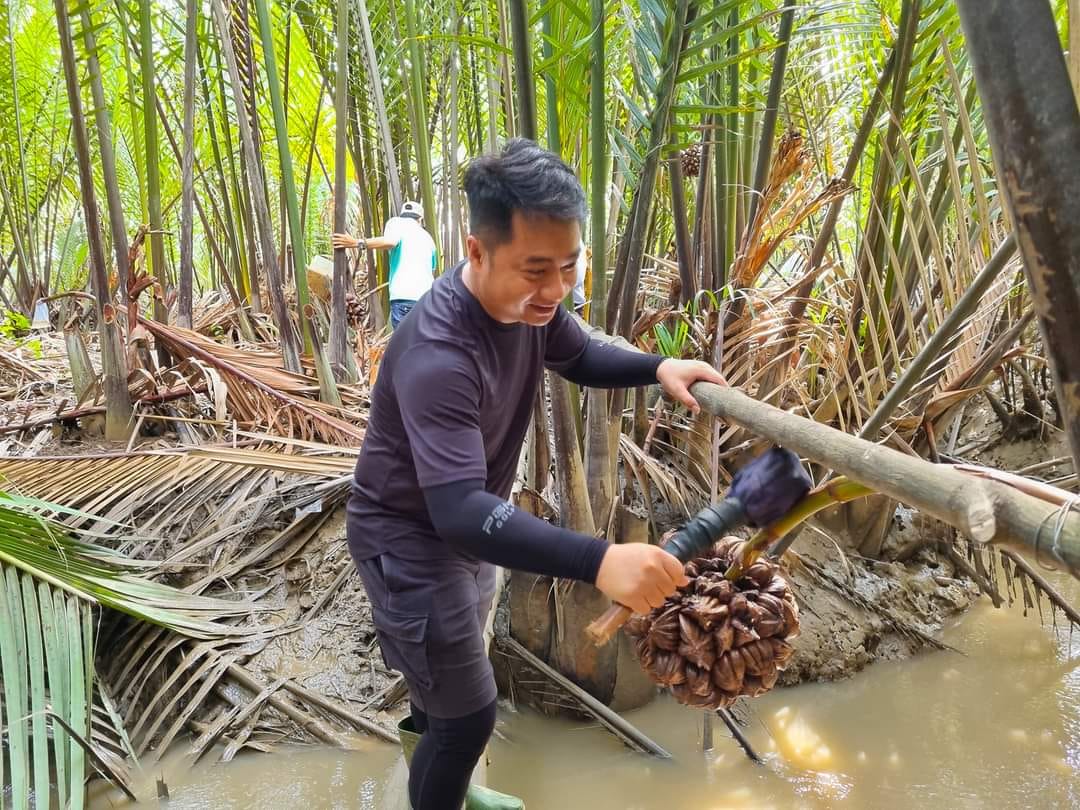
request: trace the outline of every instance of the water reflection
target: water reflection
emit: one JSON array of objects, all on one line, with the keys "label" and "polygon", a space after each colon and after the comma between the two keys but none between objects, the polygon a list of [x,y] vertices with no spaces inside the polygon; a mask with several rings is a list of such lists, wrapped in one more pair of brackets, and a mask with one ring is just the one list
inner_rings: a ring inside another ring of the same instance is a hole
[{"label": "water reflection", "polygon": [[[906,662],[879,665],[849,680],[777,691],[754,702],[754,718],[746,733],[767,764],[751,764],[718,723],[714,752],[700,751],[700,714],[663,699],[629,718],[675,755],[671,763],[630,754],[608,734],[590,725],[551,721],[531,713],[504,714],[501,725],[507,739],[493,742],[488,780],[493,787],[524,797],[530,810],[561,810],[583,807],[593,810],[711,810],[715,808],[901,808],[943,806],[954,808],[1080,808],[1080,635],[1023,617],[1019,608],[997,611],[984,602],[946,632],[945,640],[966,653],[932,652]],[[245,756],[228,765],[201,766],[187,774],[175,756],[162,765],[171,790],[170,810],[193,808],[375,808],[393,810],[404,807],[404,769],[394,749],[370,743],[365,751],[344,753],[322,749],[294,749],[284,754]],[[1080,585],[1069,581],[1064,588],[1075,602],[1080,601]],[[101,797],[95,808],[131,806]]]}]

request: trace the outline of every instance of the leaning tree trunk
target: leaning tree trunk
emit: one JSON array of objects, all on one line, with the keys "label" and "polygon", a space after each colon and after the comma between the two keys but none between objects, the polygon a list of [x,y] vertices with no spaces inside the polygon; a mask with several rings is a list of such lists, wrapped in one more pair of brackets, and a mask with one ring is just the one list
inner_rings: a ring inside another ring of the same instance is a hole
[{"label": "leaning tree trunk", "polygon": [[1076,469],[1080,469],[1080,355],[1075,346],[1075,329],[1080,320],[1080,115],[1050,7],[1047,3],[998,0],[957,0],[994,156],[1011,214],[1058,395],[1058,400]]}]

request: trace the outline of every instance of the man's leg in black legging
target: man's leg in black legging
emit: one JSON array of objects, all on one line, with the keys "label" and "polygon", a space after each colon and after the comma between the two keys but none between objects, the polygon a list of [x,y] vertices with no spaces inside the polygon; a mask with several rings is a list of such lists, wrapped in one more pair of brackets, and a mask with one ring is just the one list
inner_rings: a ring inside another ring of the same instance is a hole
[{"label": "man's leg in black legging", "polygon": [[410,714],[415,732],[422,735],[427,731],[428,725],[428,719],[426,713],[414,702],[410,700]]},{"label": "man's leg in black legging", "polygon": [[[493,700],[489,705],[469,715],[450,719],[426,715],[427,726],[414,752],[409,777],[409,794],[413,810],[458,810],[462,806],[472,772],[484,750],[495,726],[496,704]],[[418,718],[414,712],[414,724]]]}]

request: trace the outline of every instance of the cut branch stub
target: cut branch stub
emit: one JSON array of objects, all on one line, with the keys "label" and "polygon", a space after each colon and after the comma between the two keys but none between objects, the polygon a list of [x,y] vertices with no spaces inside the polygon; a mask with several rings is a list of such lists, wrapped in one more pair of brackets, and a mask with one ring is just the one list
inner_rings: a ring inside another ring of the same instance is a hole
[{"label": "cut branch stub", "polygon": [[724,571],[743,554],[744,541],[730,536],[716,544],[708,555],[688,563],[685,570],[691,582],[649,614],[636,616],[625,626],[635,641],[640,662],[652,681],[671,690],[677,700],[686,705],[714,709],[730,706],[739,696],[756,697],[772,688],[794,652],[790,642],[799,632],[798,608],[789,585],[774,562],[759,558],[735,582],[724,579]]}]

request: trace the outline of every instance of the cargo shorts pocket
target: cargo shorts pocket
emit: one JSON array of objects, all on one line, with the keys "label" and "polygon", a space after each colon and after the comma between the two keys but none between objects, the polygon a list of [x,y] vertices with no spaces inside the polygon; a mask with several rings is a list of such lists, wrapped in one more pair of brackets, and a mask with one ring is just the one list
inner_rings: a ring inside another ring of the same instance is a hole
[{"label": "cargo shorts pocket", "polygon": [[428,646],[428,616],[408,614],[372,606],[378,637],[386,665],[402,673],[407,681],[425,689],[432,689],[434,684],[429,663]]}]

